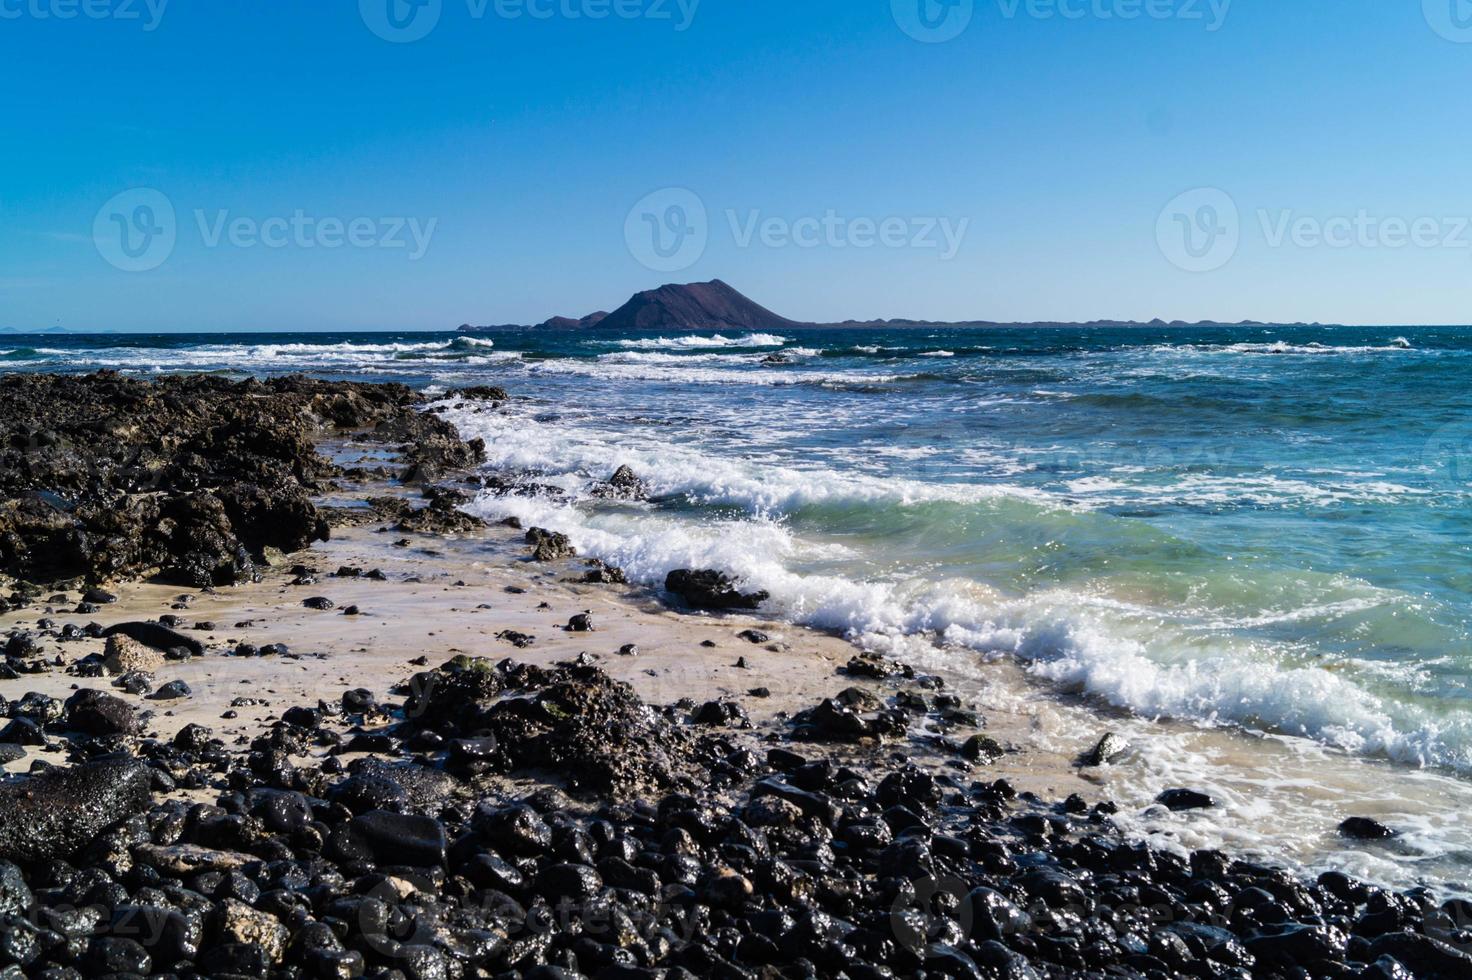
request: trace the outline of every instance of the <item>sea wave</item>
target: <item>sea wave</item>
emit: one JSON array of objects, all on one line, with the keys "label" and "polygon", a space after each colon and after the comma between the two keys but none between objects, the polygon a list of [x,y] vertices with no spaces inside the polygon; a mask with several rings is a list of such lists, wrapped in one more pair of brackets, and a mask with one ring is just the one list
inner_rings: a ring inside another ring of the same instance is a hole
[{"label": "sea wave", "polygon": [[620,340],[613,342],[618,346],[630,349],[691,348],[753,348],[781,346],[787,342],[787,338],[768,333],[750,333],[733,338],[718,334],[708,336],[694,335]]},{"label": "sea wave", "polygon": [[261,344],[198,344],[177,347],[141,346],[118,346],[87,348],[23,348],[0,358],[20,360],[43,358],[71,367],[155,371],[206,370],[306,370],[314,367],[364,369],[401,362],[418,362],[466,365],[491,365],[521,359],[521,353],[497,351],[493,340],[470,337],[456,337],[444,341],[382,343],[348,342],[324,344],[293,342]]},{"label": "sea wave", "polygon": [[1314,355],[1321,356],[1404,353],[1416,350],[1406,338],[1396,338],[1382,345],[1330,345],[1317,342],[1293,343],[1287,341],[1245,342],[1222,344],[1157,344],[1151,349],[1162,352],[1193,352],[1274,355]]},{"label": "sea wave", "polygon": [[[1438,714],[1430,707],[1375,691],[1372,673],[1342,662],[1302,662],[1253,631],[1375,614],[1405,620],[1399,597],[1347,584],[1351,597],[1332,598],[1332,581],[1318,590],[1328,595],[1257,616],[1212,617],[1213,610],[1112,599],[1103,580],[1013,591],[944,572],[948,560],[966,559],[981,546],[967,543],[964,528],[1003,529],[1020,543],[1070,537],[1069,526],[1050,516],[1070,513],[1063,500],[1025,486],[940,484],[726,458],[660,439],[638,440],[571,423],[543,424],[525,415],[446,410],[446,417],[467,433],[486,438],[491,469],[533,469],[577,498],[616,465],[629,464],[648,482],[657,503],[598,506],[544,498],[482,494],[469,507],[485,518],[511,518],[564,531],[581,551],[621,566],[634,581],[656,586],[676,567],[717,567],[772,595],[764,611],[796,623],[843,632],[861,646],[885,652],[913,653],[916,641],[931,644],[959,669],[993,656],[1015,657],[1034,677],[1147,717],[1164,716],[1307,737],[1348,751],[1472,773],[1472,718],[1465,713]],[[902,561],[885,561],[885,574],[861,557],[835,563],[831,544],[850,548],[880,527],[931,555],[937,568],[928,574]],[[1084,519],[1125,530],[1139,524],[1090,513]],[[1108,492],[1113,486],[1100,481],[1074,490]],[[972,514],[932,508],[982,508]]]},{"label": "sea wave", "polygon": [[684,362],[625,363],[596,360],[564,359],[526,362],[525,369],[530,375],[561,376],[572,375],[624,381],[639,381],[767,386],[816,385],[839,386],[879,386],[905,380],[905,376],[893,374],[875,374],[860,372],[825,372],[802,370],[733,370],[710,366],[700,367],[685,366]]}]

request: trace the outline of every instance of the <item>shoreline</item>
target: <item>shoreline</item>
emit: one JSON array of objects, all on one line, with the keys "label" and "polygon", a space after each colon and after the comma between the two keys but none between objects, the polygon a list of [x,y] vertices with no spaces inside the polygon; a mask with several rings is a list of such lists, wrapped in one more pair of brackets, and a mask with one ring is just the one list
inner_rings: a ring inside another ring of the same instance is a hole
[{"label": "shoreline", "polygon": [[[889,914],[914,902],[915,883],[966,881],[966,906],[977,901],[973,883],[989,876],[1019,909],[1041,902],[1028,926],[999,924],[994,937],[954,936],[932,907],[924,912],[919,944],[901,942],[892,964],[960,970],[953,951],[981,970],[1023,969],[1029,961],[1046,975],[1069,968],[1051,938],[1067,934],[1069,909],[1098,914],[1082,883],[1121,868],[1115,855],[1082,859],[1090,834],[1113,841],[1141,861],[1128,839],[1148,838],[1148,825],[1124,826],[1110,801],[1110,771],[1079,769],[1070,757],[1118,721],[1094,712],[1096,730],[1059,734],[1090,716],[1087,704],[1039,696],[1006,664],[995,665],[996,683],[978,684],[941,664],[939,655],[885,681],[839,673],[858,650],[845,639],[748,615],[705,616],[674,612],[650,589],[568,581],[589,570],[583,558],[532,562],[522,533],[501,526],[448,535],[397,531],[380,533],[394,521],[362,509],[361,500],[385,494],[381,478],[367,474],[337,476],[329,514],[344,524],[327,541],[278,557],[260,571],[262,581],[207,590],[186,603],[178,586],[136,583],[113,588],[117,599],[82,617],[36,603],[0,616],[0,631],[54,620],[43,632],[43,656],[59,655],[71,665],[103,649],[100,638],[54,641],[67,623],[153,620],[173,611],[182,632],[207,644],[206,656],[156,667],[155,686],[185,680],[193,694],[180,701],[151,701],[135,695],[119,696],[136,709],[153,709],[136,738],[187,742],[190,725],[210,727],[235,761],[155,795],[153,808],[211,803],[221,790],[306,792],[308,801],[329,788],[345,756],[468,779],[448,796],[472,805],[477,799],[510,802],[568,783],[488,747],[485,768],[473,748],[454,748],[428,738],[415,703],[449,710],[441,685],[453,686],[482,668],[435,669],[457,656],[511,659],[600,692],[608,679],[628,685],[653,716],[611,712],[667,752],[672,770],[721,773],[706,804],[765,827],[796,867],[813,861],[800,835],[785,839],[804,819],[819,819],[805,831],[838,846],[838,862],[853,862],[849,871],[872,874],[875,860],[900,860],[913,890],[848,900],[851,916]],[[1462,965],[1463,949],[1359,935],[1345,910],[1372,901],[1372,893],[1342,877],[1320,878],[1307,902],[1278,897],[1293,921],[1317,906],[1317,916],[1344,919],[1312,940],[1280,929],[1276,914],[1238,916],[1240,904],[1196,909],[1186,902],[1173,912],[1182,928],[1172,932],[1127,920],[1120,935],[1143,932],[1145,947],[1118,953],[1137,967],[1184,969],[1187,961],[1240,969],[1250,962],[1311,965],[1313,975],[1327,962],[1396,954],[1432,965],[1430,976]],[[1228,881],[1233,876],[1275,895],[1296,877],[1189,847],[1189,833],[1134,869],[1162,886],[1180,887],[1185,878]],[[689,883],[692,903],[729,915],[784,890],[725,854]],[[855,714],[864,724],[896,726],[890,738],[830,741],[851,716],[806,726],[823,738],[794,741],[793,717],[852,688],[873,699]],[[112,676],[83,680],[62,670],[23,675],[0,688],[6,698],[29,690],[63,700],[78,686],[111,691]],[[38,759],[59,766],[96,755],[86,742],[48,732],[57,751],[28,751],[5,768],[20,772]],[[864,786],[803,774],[781,752],[850,767]],[[1247,957],[1220,949],[1184,925],[1210,921],[1243,934]],[[1009,850],[1049,854],[1073,884],[1039,881]],[[382,462],[393,456],[374,446],[345,443],[316,444],[329,458]],[[367,689],[389,705],[396,687],[401,700],[383,713],[345,713],[353,691]],[[595,771],[621,772],[617,745],[598,744],[595,732]],[[315,743],[297,736],[304,706],[317,705]],[[287,644],[271,655],[229,655],[245,645]],[[472,722],[454,725],[454,745],[477,740]],[[497,636],[510,629],[537,638],[525,649]],[[574,616],[590,611],[591,633],[565,630]],[[605,815],[622,793],[593,794]],[[339,567],[381,571],[383,580],[362,574],[333,575]],[[816,858],[819,879],[836,870],[828,857]],[[553,754],[582,779],[581,760]],[[711,951],[733,965],[738,946]],[[406,955],[399,945],[380,958],[395,964]],[[1436,934],[1461,942],[1455,921]],[[455,826],[452,804],[439,814],[447,830]],[[322,597],[332,608],[307,609],[304,600]],[[380,811],[350,806],[355,822]],[[647,784],[628,798],[653,803]],[[768,637],[755,643],[737,634],[758,629]],[[573,807],[537,805],[550,818]],[[874,827],[877,838],[853,837],[856,827]],[[97,736],[99,749],[129,744]],[[627,644],[638,644],[635,657],[618,653]],[[433,881],[412,891],[444,891]],[[637,776],[652,757],[633,760]],[[925,842],[925,858],[906,849]],[[524,900],[540,889],[511,890]]]}]

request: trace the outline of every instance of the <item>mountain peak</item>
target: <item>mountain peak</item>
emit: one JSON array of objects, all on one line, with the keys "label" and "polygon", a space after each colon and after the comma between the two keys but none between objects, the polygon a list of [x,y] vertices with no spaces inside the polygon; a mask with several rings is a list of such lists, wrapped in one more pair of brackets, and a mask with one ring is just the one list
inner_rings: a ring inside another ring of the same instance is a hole
[{"label": "mountain peak", "polygon": [[720,279],[714,279],[709,282],[665,285],[635,294],[629,301],[602,320],[598,327],[620,330],[679,330],[718,329],[752,331],[777,330],[796,326],[796,322],[780,316],[752,301]]}]

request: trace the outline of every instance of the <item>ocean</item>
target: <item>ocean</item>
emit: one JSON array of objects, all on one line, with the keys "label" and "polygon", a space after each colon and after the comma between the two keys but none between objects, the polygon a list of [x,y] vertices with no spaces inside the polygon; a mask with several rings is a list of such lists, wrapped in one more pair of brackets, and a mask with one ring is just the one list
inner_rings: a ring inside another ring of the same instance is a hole
[{"label": "ocean", "polygon": [[[492,334],[0,335],[0,370],[289,372],[404,382],[434,392],[468,384],[504,384],[517,399],[500,415],[446,405],[445,416],[488,442],[491,466],[524,469],[569,491],[568,500],[482,496],[472,509],[567,531],[581,550],[622,566],[633,580],[655,584],[673,567],[720,567],[771,593],[771,616],[845,633],[862,646],[978,672],[1004,658],[1044,689],[1138,719],[1247,732],[1365,766],[1366,786],[1400,773],[1427,789],[1425,806],[1466,808],[1472,777],[1472,329],[1283,327],[801,329],[781,335],[501,331]],[[1439,822],[1422,830],[1413,859],[1455,875],[1472,866],[1472,841]],[[585,491],[626,463],[651,486],[650,503],[599,501]]]}]

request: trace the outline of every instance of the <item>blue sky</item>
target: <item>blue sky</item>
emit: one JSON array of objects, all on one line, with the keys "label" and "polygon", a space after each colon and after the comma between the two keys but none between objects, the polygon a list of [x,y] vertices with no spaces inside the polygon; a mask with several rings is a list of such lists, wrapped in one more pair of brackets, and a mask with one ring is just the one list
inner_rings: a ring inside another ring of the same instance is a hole
[{"label": "blue sky", "polygon": [[415,329],[585,314],[662,282],[721,278],[781,313],[801,320],[882,317],[1019,320],[1201,318],[1368,323],[1472,322],[1472,183],[1466,172],[1472,129],[1472,13],[1463,0],[1030,0],[660,0],[433,0],[417,11],[402,0],[0,0],[0,76],[5,79],[0,151],[0,326],[129,329]]}]

